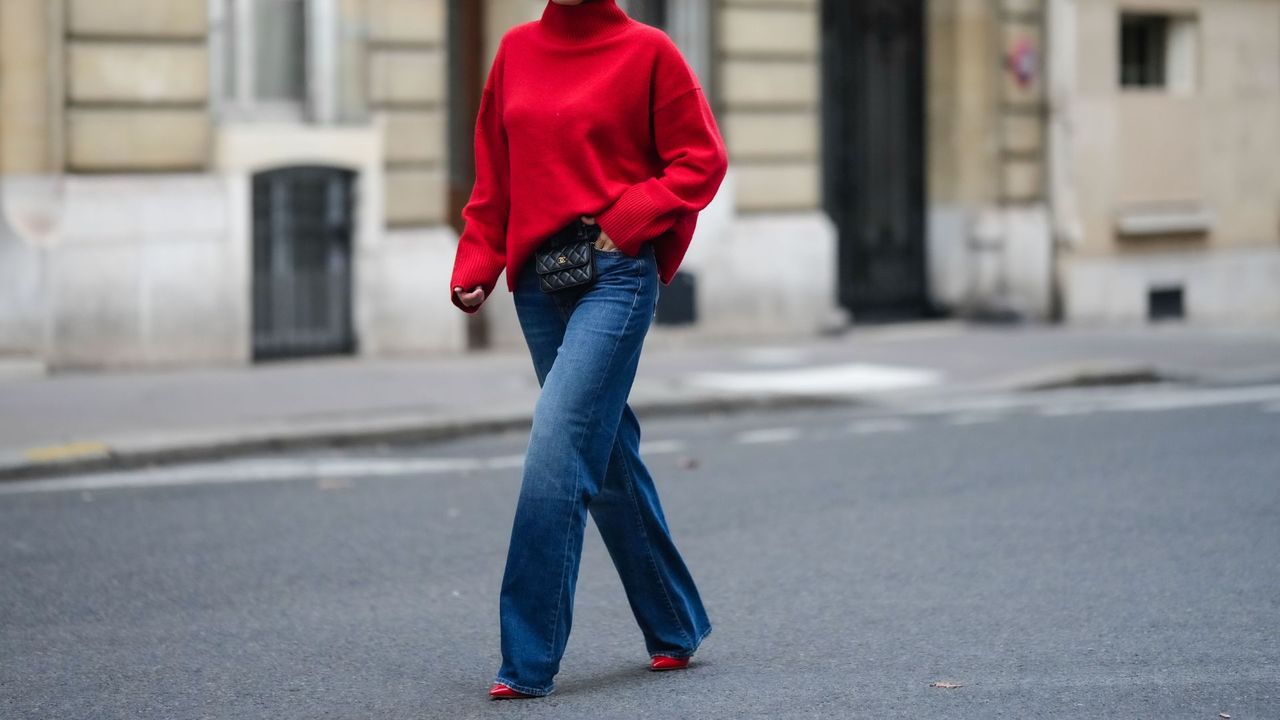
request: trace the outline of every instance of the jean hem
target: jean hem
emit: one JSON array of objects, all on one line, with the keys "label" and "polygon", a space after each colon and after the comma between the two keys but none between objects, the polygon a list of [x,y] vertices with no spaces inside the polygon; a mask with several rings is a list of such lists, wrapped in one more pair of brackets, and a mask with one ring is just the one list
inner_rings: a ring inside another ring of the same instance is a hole
[{"label": "jean hem", "polygon": [[693,656],[707,636],[711,633],[713,626],[709,625],[705,631],[700,634],[692,650],[684,653],[674,653],[662,652],[650,653],[651,659],[659,656],[680,659],[689,658]]},{"label": "jean hem", "polygon": [[513,682],[506,679],[499,675],[494,681],[519,692],[540,697],[551,694],[554,690],[554,682],[544,688],[537,688]]}]

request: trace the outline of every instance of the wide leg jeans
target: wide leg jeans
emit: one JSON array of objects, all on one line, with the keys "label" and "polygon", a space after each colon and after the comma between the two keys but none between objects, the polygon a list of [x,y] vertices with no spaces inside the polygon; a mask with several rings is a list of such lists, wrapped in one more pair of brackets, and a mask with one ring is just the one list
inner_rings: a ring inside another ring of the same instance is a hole
[{"label": "wide leg jeans", "polygon": [[564,295],[542,293],[531,263],[520,272],[514,299],[520,323],[542,391],[535,408],[500,596],[502,666],[496,680],[524,693],[543,695],[551,693],[571,628],[574,595],[588,513],[594,520],[617,570],[650,655],[690,656],[712,628],[692,578],[673,541],[651,476],[639,453],[640,425],[627,400],[636,373],[643,341],[655,313],[659,284],[653,245],[646,242],[636,255],[595,249],[598,278],[590,287]]}]

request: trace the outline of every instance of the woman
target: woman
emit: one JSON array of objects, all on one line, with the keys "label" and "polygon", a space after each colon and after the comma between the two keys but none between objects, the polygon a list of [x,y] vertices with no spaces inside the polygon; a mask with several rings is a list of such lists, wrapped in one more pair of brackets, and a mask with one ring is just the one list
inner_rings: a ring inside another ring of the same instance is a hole
[{"label": "woman", "polygon": [[[513,28],[502,38],[482,95],[475,136],[476,176],[451,279],[452,303],[473,314],[492,292],[503,269],[542,390],[535,409],[500,597],[502,665],[489,695],[496,700],[549,695],[569,636],[575,587],[588,512],[597,525],[619,573],[655,670],[683,668],[711,628],[698,591],[672,540],[651,477],[639,454],[640,428],[627,400],[661,284],[669,284],[689,245],[698,212],[712,199],[726,172],[726,150],[698,82],[677,49],[661,31],[629,19],[613,0],[549,0],[540,20]],[[597,280],[585,289],[543,293],[531,264],[539,243],[576,223],[599,224],[595,250]]]}]

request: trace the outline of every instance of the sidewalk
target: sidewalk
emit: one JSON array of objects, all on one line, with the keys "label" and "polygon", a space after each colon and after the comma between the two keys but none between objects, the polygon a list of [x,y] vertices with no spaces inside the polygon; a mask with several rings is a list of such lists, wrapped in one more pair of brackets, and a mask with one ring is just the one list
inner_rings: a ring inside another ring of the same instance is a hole
[{"label": "sidewalk", "polygon": [[[0,373],[0,479],[90,468],[210,457],[277,448],[342,443],[421,440],[527,425],[539,390],[527,354],[497,352],[396,361],[320,360],[248,367],[44,376],[24,365],[21,372]],[[692,341],[670,330],[651,334],[630,399],[643,415],[813,403],[851,402],[893,405],[950,395],[1031,390],[1067,385],[1165,380],[1207,383],[1280,383],[1280,329],[1212,330],[1172,326],[1118,330],[975,326],[949,322],[858,328],[840,336],[787,343]]]}]

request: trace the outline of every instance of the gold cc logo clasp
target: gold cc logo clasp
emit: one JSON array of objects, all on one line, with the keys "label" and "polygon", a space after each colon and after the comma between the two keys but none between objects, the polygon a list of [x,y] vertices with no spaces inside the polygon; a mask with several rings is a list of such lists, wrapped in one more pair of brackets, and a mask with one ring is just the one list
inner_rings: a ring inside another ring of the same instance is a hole
[{"label": "gold cc logo clasp", "polygon": [[558,256],[558,261],[557,259],[558,264],[562,265],[566,263],[567,262],[567,258],[565,256],[561,255],[562,256]]}]

